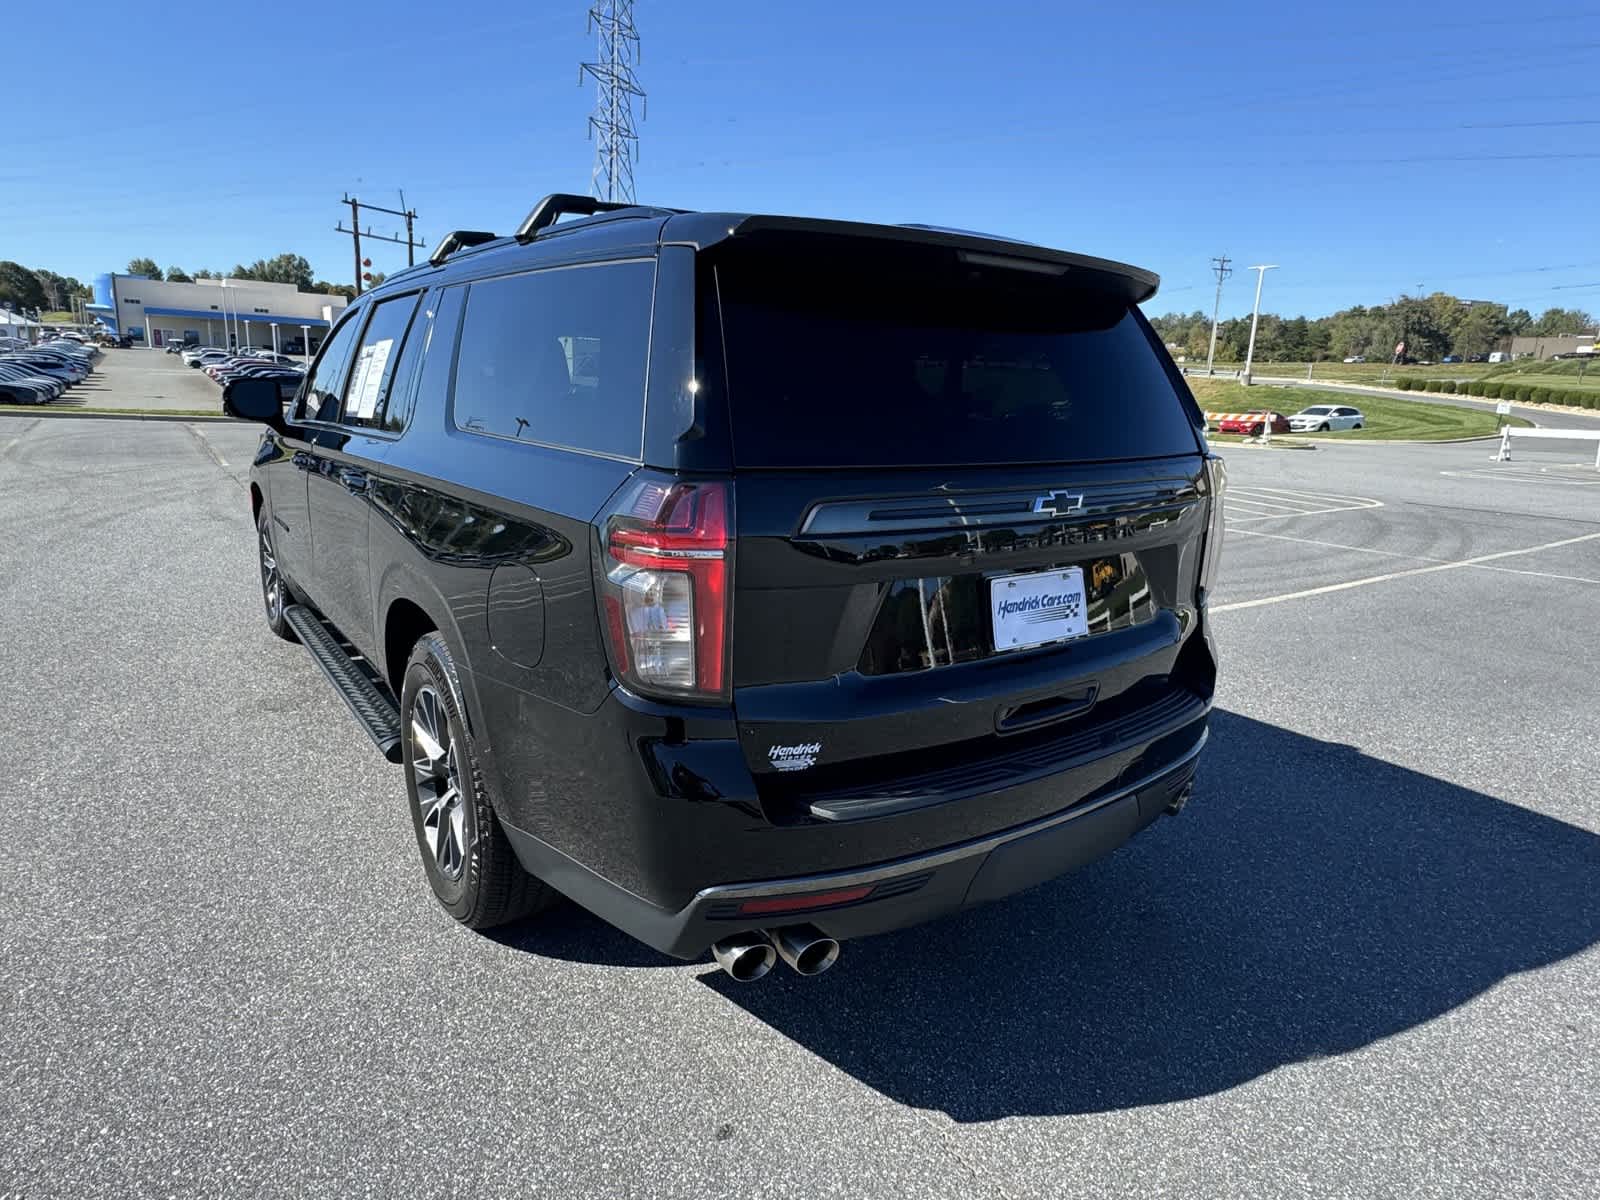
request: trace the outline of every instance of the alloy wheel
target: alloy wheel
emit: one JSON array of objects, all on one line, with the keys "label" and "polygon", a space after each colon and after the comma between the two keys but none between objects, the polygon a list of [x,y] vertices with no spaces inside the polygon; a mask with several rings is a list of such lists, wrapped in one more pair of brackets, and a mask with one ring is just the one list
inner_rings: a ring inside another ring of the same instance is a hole
[{"label": "alloy wheel", "polygon": [[284,597],[282,576],[277,563],[269,530],[263,527],[259,532],[260,565],[264,598],[269,620],[275,624],[281,620],[284,608]]},{"label": "alloy wheel", "polygon": [[413,772],[424,840],[438,872],[451,881],[461,877],[465,859],[465,819],[458,748],[451,736],[449,721],[438,691],[430,685],[421,686],[414,697],[408,730]]}]

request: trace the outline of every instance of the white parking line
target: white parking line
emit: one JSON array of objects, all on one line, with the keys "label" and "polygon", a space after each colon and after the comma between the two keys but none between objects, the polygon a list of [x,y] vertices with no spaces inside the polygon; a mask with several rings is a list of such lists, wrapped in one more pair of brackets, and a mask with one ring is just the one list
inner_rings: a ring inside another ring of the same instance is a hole
[{"label": "white parking line", "polygon": [[[1567,478],[1546,473],[1550,468],[1543,468],[1522,470],[1510,469],[1500,470],[1487,468],[1467,471],[1440,470],[1440,475],[1459,478],[1490,479],[1502,482],[1554,484],[1560,486],[1574,486],[1587,487],[1600,486],[1600,478],[1584,479]],[[1559,470],[1572,468],[1555,468]]]},{"label": "white parking line", "polygon": [[1382,501],[1365,497],[1305,492],[1285,489],[1240,486],[1228,489],[1225,502],[1225,514],[1230,526],[1241,523],[1286,519],[1294,517],[1382,507]]},{"label": "white parking line", "polygon": [[[1445,564],[1453,561],[1432,556],[1383,550],[1372,548],[1254,530],[1230,530],[1230,534],[1299,543],[1325,548],[1330,548],[1379,556],[1431,563]],[[1477,569],[1575,582],[1594,584],[1600,584],[1600,579],[1487,565],[1474,561],[1473,566]]]},{"label": "white parking line", "polygon": [[[1498,552],[1463,560],[1449,561],[1287,593],[1212,607],[1209,612],[1218,613],[1258,607],[1352,589],[1397,579],[1475,566],[1505,558],[1535,553],[1600,539],[1600,533],[1592,533],[1525,548]],[[1515,572],[1519,574],[1546,575],[1541,572]],[[1573,578],[1548,574],[1550,578]]]}]

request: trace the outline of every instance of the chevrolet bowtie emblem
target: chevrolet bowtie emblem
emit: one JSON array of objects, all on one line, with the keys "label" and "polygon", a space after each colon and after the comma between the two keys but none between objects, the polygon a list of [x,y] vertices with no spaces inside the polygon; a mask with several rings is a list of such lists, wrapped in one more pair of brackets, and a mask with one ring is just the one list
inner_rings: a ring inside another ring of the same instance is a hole
[{"label": "chevrolet bowtie emblem", "polygon": [[1032,511],[1037,514],[1064,516],[1083,510],[1083,495],[1064,491],[1053,491],[1035,498]]}]

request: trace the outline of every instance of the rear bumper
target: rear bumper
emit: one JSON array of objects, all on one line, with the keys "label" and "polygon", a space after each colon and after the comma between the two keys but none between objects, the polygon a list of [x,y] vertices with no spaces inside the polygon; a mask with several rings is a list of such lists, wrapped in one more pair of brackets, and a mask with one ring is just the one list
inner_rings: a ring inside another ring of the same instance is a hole
[{"label": "rear bumper", "polygon": [[[676,912],[660,908],[610,882],[533,835],[506,824],[506,832],[523,863],[536,874],[590,910],[646,944],[677,958],[696,958],[718,940],[745,930],[809,921],[834,938],[857,937],[899,929],[1015,893],[1066,873],[1116,849],[1185,796],[1207,738],[1205,716],[1187,726],[1194,738],[1171,758],[1130,783],[1121,783],[1044,818],[958,844],[862,868],[706,887]],[[847,903],[755,915],[743,909],[749,902],[772,902],[817,893],[856,891],[864,887],[871,890]]]}]

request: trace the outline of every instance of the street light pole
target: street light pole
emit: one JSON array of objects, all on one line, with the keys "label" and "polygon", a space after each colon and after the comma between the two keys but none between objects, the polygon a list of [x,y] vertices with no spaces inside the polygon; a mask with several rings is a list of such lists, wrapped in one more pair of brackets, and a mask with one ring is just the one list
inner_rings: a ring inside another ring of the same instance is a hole
[{"label": "street light pole", "polygon": [[1252,316],[1251,328],[1246,361],[1241,379],[1244,386],[1250,386],[1254,347],[1257,331],[1260,301],[1265,272],[1271,269],[1278,269],[1276,264],[1255,265],[1248,268],[1259,273]]}]

